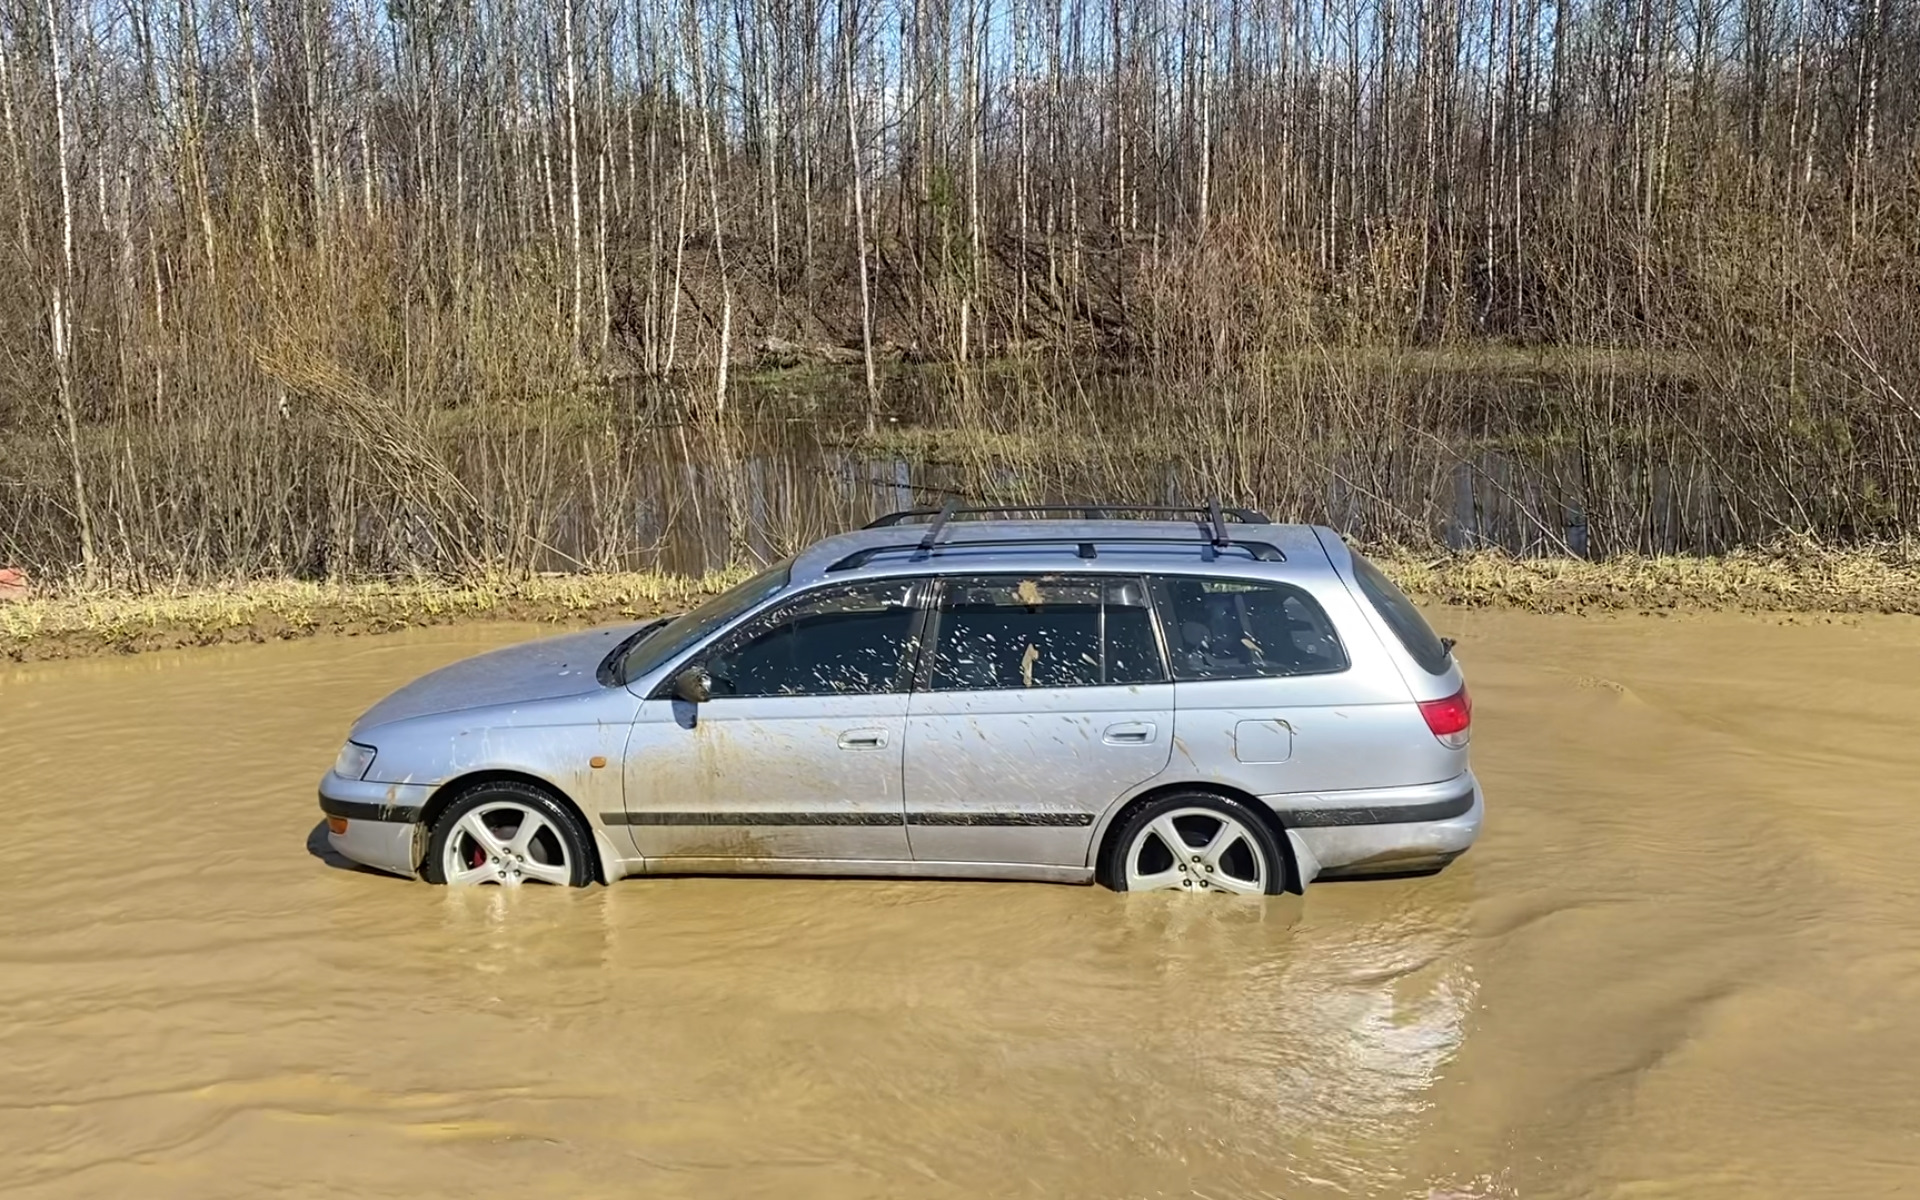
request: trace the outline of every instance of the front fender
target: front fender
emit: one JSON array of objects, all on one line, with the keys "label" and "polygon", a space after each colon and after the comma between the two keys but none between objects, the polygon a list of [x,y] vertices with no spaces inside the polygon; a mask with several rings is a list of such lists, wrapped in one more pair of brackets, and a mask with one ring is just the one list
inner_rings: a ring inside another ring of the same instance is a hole
[{"label": "front fender", "polygon": [[489,773],[518,774],[549,785],[572,802],[597,832],[602,813],[624,811],[622,762],[637,702],[622,688],[600,693],[514,706],[474,709],[419,716],[356,731],[356,739],[375,748],[375,757],[364,781],[365,785],[392,785],[436,791],[457,779]]}]

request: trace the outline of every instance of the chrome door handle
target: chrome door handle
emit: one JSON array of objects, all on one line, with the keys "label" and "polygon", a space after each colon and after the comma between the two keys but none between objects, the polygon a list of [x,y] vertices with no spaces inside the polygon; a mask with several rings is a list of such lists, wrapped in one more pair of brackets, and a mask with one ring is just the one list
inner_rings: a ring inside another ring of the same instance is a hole
[{"label": "chrome door handle", "polygon": [[1147,744],[1152,742],[1157,727],[1152,723],[1118,723],[1107,728],[1102,739],[1109,744]]},{"label": "chrome door handle", "polygon": [[849,730],[839,736],[838,745],[841,749],[852,750],[859,750],[885,748],[888,741],[887,731],[880,729]]}]

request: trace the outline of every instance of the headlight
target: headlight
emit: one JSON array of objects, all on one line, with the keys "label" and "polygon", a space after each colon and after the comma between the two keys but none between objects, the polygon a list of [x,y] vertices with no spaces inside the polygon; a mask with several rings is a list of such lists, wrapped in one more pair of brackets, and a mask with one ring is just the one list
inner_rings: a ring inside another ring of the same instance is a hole
[{"label": "headlight", "polygon": [[333,773],[347,780],[361,780],[370,768],[376,755],[376,748],[349,741],[344,745],[337,758],[333,767]]}]

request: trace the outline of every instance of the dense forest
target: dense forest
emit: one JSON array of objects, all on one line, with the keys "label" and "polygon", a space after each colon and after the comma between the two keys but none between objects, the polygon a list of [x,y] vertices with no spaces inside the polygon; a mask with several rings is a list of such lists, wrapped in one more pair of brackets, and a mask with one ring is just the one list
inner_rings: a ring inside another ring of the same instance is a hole
[{"label": "dense forest", "polygon": [[1208,489],[1401,542],[1449,537],[1458,476],[1542,534],[1519,549],[1714,549],[1786,535],[1858,541],[1920,530],[1920,9],[1880,0],[1077,0],[0,0],[0,398],[0,561],[115,580],[629,563],[656,549],[680,506],[724,491],[728,528],[757,521],[775,541],[864,511],[857,488],[802,520],[795,484],[827,459],[790,459],[770,491],[767,422],[833,424],[815,391],[843,396],[871,460],[888,416],[954,434],[917,440],[953,487],[1021,494]]}]

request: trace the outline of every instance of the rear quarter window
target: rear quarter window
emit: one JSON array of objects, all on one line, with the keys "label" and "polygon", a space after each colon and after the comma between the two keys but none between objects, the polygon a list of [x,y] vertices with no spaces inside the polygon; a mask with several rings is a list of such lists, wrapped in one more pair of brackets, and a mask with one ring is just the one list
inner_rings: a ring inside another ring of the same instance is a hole
[{"label": "rear quarter window", "polygon": [[1175,678],[1180,681],[1265,678],[1332,673],[1346,670],[1350,662],[1325,612],[1305,591],[1287,583],[1229,578],[1169,576],[1156,580]]},{"label": "rear quarter window", "polygon": [[1433,675],[1445,674],[1451,664],[1451,652],[1404,593],[1376,566],[1358,552],[1351,555],[1357,582],[1363,595],[1391,629],[1408,653],[1422,669]]}]

